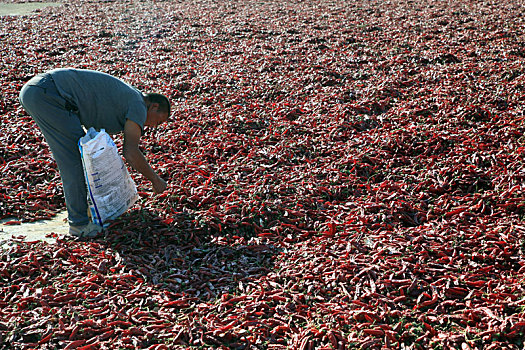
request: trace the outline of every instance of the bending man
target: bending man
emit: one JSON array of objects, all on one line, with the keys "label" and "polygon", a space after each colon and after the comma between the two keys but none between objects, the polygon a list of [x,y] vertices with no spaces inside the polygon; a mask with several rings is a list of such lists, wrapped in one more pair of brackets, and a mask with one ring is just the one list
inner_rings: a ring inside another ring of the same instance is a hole
[{"label": "bending man", "polygon": [[97,130],[104,129],[109,133],[124,132],[123,154],[127,162],[150,181],[155,192],[160,193],[166,189],[166,183],[151,167],[139,148],[139,142],[144,126],[155,127],[168,120],[170,113],[170,103],[164,95],[154,93],[144,94],[116,77],[98,71],[67,68],[53,70],[38,75],[25,84],[21,90],[19,98],[22,105],[35,121],[47,141],[58,167],[63,185],[68,216],[70,234],[79,237],[92,237],[101,231],[101,227],[89,221],[88,214],[87,191],[78,144],[79,139],[86,134],[83,128],[93,127]]}]

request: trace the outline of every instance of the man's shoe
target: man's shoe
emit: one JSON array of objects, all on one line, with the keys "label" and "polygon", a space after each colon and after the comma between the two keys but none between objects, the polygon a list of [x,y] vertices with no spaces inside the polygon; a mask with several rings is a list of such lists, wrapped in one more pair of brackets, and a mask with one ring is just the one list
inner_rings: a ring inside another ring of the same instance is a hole
[{"label": "man's shoe", "polygon": [[103,227],[96,224],[92,222],[90,222],[86,225],[80,226],[74,226],[70,225],[69,230],[69,234],[76,237],[83,238],[92,238],[98,235],[103,229]]}]

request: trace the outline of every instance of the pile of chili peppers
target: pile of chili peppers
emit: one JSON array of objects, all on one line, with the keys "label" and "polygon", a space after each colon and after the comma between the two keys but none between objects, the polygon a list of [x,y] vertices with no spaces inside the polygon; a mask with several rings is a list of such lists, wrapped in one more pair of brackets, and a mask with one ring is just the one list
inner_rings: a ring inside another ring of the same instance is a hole
[{"label": "pile of chili peppers", "polygon": [[0,17],[1,72],[0,119],[0,218],[15,217],[24,222],[48,218],[64,208],[60,178],[42,135],[16,100],[21,86],[35,74],[57,67],[96,69],[119,77],[144,91],[157,91],[169,95],[174,112],[170,123],[143,135],[141,147],[153,166],[170,183],[167,192],[154,196],[146,180],[132,170],[141,199],[100,237],[82,241],[57,236],[57,243],[27,242],[17,237],[3,243],[0,255],[0,349],[214,348],[219,349],[478,349],[523,348],[525,331],[525,223],[524,163],[525,37],[520,1],[326,1],[92,1],[74,0],[27,15]]}]

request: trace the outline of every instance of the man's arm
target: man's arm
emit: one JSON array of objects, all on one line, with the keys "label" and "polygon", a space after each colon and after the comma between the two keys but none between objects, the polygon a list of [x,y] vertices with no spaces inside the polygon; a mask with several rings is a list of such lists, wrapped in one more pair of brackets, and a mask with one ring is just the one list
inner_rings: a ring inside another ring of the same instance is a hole
[{"label": "man's arm", "polygon": [[124,135],[123,154],[127,162],[137,171],[147,178],[152,184],[155,193],[161,193],[166,189],[167,185],[165,181],[153,170],[139,148],[139,143],[141,135],[141,129],[139,125],[131,120],[127,120],[124,127]]}]

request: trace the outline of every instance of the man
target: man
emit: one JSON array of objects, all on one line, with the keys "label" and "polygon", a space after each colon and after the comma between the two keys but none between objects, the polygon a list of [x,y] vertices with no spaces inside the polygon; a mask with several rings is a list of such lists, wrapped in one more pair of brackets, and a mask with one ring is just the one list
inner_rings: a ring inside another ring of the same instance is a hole
[{"label": "man", "polygon": [[109,133],[124,132],[123,154],[127,162],[150,181],[155,193],[162,193],[168,185],[151,167],[139,148],[139,142],[144,126],[155,127],[167,121],[170,114],[170,103],[164,95],[154,93],[144,94],[116,77],[98,71],[68,68],[54,70],[38,75],[25,84],[21,90],[19,98],[22,105],[35,121],[45,138],[58,166],[63,185],[68,216],[70,234],[79,237],[95,237],[103,228],[91,222],[88,217],[87,191],[78,144],[79,139],[86,134],[83,127],[99,130],[103,128]]}]

